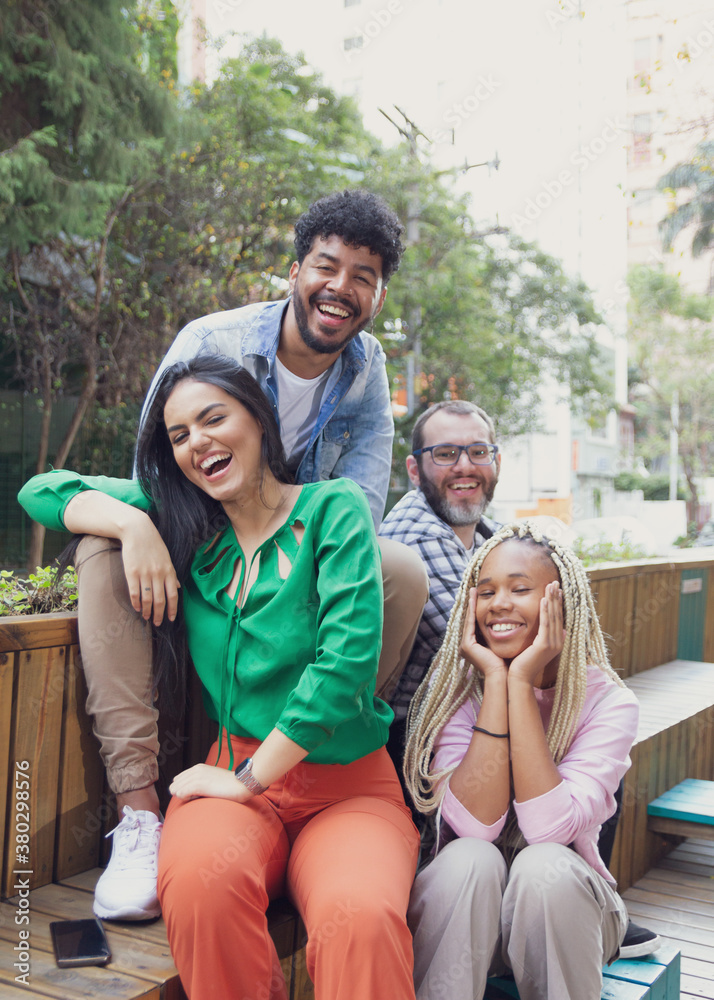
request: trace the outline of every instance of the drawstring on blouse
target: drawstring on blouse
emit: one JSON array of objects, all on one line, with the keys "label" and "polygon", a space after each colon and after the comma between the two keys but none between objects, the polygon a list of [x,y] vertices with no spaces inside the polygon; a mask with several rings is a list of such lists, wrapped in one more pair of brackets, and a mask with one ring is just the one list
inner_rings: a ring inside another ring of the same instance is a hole
[{"label": "drawstring on blouse", "polygon": [[[244,594],[242,604],[237,604],[245,584],[250,578],[256,558],[261,558],[263,551],[268,544],[277,544],[277,536],[282,534],[284,539],[290,540],[286,545],[280,545],[292,564],[297,554],[298,544],[290,527],[293,522],[290,517],[285,525],[281,526],[273,537],[262,544],[253,555],[250,564],[246,569],[245,557],[239,547],[241,562],[241,576],[226,621],[221,659],[222,665],[220,695],[218,752],[216,763],[220,760],[224,729],[228,735],[229,759],[229,769],[234,769],[234,756],[230,734],[231,730],[230,725],[238,655],[238,629],[233,626],[248,598],[249,593]],[[226,676],[230,678],[226,697]],[[287,532],[282,531],[287,527]]]}]

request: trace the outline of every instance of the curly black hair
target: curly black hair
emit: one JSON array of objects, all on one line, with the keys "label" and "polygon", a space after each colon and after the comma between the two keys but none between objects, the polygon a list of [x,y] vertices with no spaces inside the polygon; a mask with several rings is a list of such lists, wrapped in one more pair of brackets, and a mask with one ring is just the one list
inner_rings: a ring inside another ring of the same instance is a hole
[{"label": "curly black hair", "polygon": [[378,195],[362,190],[347,190],[320,198],[295,223],[295,247],[298,264],[302,262],[311,249],[316,238],[327,238],[334,235],[341,237],[348,246],[360,247],[364,246],[382,258],[382,281],[386,285],[393,273],[397,271],[404,248],[400,238],[404,229],[397,216]]}]

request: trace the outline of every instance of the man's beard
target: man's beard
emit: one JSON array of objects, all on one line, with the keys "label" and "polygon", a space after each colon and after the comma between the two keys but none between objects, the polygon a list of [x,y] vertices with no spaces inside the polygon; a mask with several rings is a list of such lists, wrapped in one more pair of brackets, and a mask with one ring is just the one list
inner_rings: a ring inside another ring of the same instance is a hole
[{"label": "man's beard", "polygon": [[481,500],[468,504],[450,502],[443,497],[433,482],[420,469],[420,487],[429,504],[440,519],[452,527],[457,527],[472,524],[476,525],[492,500],[498,480],[497,474],[489,483],[481,483],[483,494]]},{"label": "man's beard", "polygon": [[292,298],[294,315],[300,336],[307,347],[319,353],[334,354],[341,352],[347,345],[365,326],[359,327],[339,342],[331,342],[320,339],[310,330],[307,313],[303,305],[302,298],[296,290]]}]

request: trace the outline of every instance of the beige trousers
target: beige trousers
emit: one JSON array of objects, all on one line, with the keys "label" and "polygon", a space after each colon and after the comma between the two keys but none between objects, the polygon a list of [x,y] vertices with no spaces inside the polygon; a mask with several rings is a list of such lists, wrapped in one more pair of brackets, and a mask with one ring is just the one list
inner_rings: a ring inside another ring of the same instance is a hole
[{"label": "beige trousers", "polygon": [[628,923],[626,908],[614,888],[593,870],[576,852],[562,845],[549,843],[524,847],[508,870],[500,850],[492,844],[475,838],[461,838],[448,844],[416,878],[411,897],[408,919],[414,938],[416,1000],[482,1000],[488,976],[512,972],[522,1000],[600,1000],[602,985],[602,965],[616,957]]},{"label": "beige trousers", "polygon": [[[87,711],[93,716],[95,732],[111,790],[121,793],[145,787],[158,779],[158,746],[157,711],[154,707],[151,662],[151,629],[133,609],[130,602],[118,542],[87,535],[79,545],[76,562],[79,582],[79,642],[88,690]],[[377,691],[388,697],[406,664],[428,594],[428,582],[423,562],[415,552],[401,543],[380,538],[384,586],[384,622],[382,651],[379,664]]]}]

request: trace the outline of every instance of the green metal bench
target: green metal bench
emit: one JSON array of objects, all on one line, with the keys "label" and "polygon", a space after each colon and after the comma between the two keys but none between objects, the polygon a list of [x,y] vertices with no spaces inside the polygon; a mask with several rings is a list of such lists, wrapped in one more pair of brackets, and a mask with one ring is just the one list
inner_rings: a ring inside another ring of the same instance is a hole
[{"label": "green metal bench", "polygon": [[695,779],[685,779],[647,805],[648,829],[659,833],[687,837],[714,840],[714,781]]},{"label": "green metal bench", "polygon": [[[600,1000],[680,1000],[680,950],[671,944],[663,944],[651,955],[636,959],[621,959],[603,968],[603,986]],[[513,980],[494,977],[489,979],[484,1000],[501,1000],[520,997]]]}]

